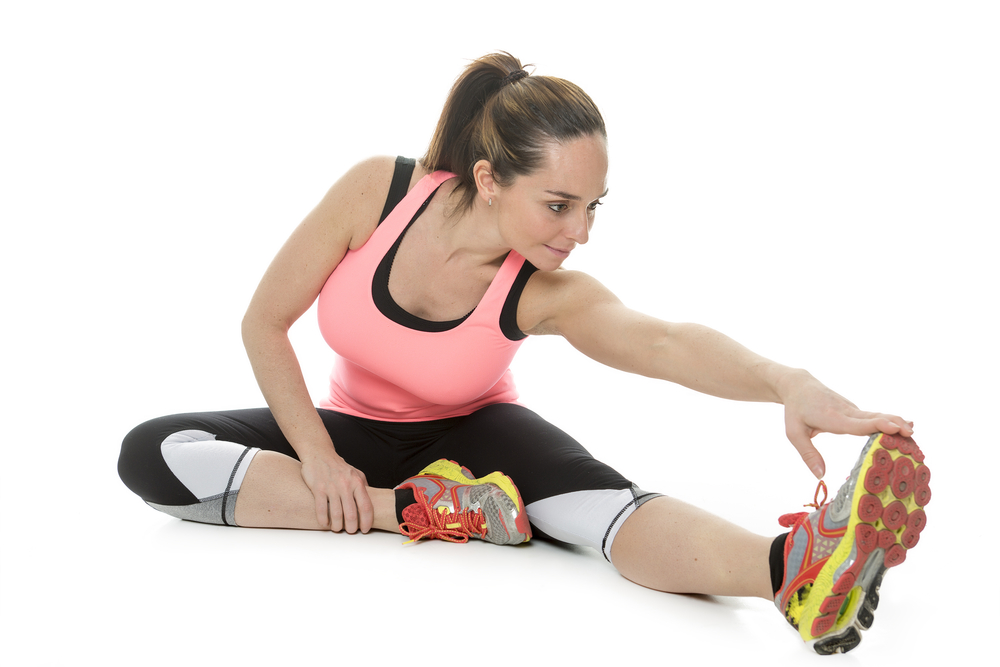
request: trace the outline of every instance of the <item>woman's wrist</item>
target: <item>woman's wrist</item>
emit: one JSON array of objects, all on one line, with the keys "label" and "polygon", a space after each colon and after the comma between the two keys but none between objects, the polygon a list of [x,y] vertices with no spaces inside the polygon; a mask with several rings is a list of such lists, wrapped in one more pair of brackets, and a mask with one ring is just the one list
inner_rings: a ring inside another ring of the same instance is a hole
[{"label": "woman's wrist", "polygon": [[775,364],[771,386],[778,403],[785,405],[790,397],[798,391],[803,384],[816,380],[807,370],[803,369],[787,367]]},{"label": "woman's wrist", "polygon": [[341,457],[336,452],[332,442],[328,438],[323,441],[309,440],[296,443],[292,445],[301,462],[305,462],[308,460],[320,460],[329,462],[332,459],[340,459]]}]

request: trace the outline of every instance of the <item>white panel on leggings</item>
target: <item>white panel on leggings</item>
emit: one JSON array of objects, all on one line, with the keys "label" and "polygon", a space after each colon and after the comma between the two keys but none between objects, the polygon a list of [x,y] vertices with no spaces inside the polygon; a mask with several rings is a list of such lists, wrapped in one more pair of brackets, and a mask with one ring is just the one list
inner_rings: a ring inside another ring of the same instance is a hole
[{"label": "white panel on leggings", "polygon": [[240,457],[247,447],[235,443],[215,440],[215,435],[199,430],[185,430],[170,435],[161,444],[161,453],[170,470],[187,489],[200,500],[216,497],[225,493],[238,460],[240,464],[232,483],[231,491],[238,490],[253,457],[259,449],[253,447],[240,462]]},{"label": "white panel on leggings", "polygon": [[600,551],[604,542],[604,555],[610,562],[610,549],[615,536],[624,521],[636,508],[635,497],[631,489],[617,490],[604,489],[573,492],[547,498],[530,504],[526,506],[530,522],[551,537],[568,543],[592,547]]}]

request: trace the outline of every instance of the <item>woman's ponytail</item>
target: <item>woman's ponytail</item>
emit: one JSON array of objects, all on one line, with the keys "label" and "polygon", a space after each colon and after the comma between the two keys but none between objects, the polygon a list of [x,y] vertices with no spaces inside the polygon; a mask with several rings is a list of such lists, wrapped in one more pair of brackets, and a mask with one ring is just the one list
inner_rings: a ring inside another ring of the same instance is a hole
[{"label": "woman's ponytail", "polygon": [[561,79],[543,76],[529,76],[518,59],[502,51],[485,56],[471,63],[455,82],[445,104],[427,153],[421,161],[426,169],[450,171],[458,176],[462,195],[459,211],[471,207],[476,194],[472,169],[480,159],[491,163],[494,178],[500,185],[507,185],[516,176],[530,173],[541,166],[547,144],[591,134],[607,135],[603,120],[594,102],[577,86]]}]

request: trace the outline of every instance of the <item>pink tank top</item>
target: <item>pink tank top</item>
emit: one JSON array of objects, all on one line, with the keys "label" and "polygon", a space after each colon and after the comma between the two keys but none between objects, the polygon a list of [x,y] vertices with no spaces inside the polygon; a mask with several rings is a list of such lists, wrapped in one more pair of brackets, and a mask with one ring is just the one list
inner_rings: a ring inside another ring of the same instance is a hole
[{"label": "pink tank top", "polygon": [[[505,302],[526,260],[511,250],[478,306],[465,318],[444,330],[424,331],[400,323],[383,313],[372,294],[380,288],[375,281],[379,265],[383,265],[382,304],[388,296],[388,271],[392,261],[387,256],[418,211],[442,183],[455,175],[438,171],[423,177],[376,229],[364,246],[349,251],[328,279],[319,296],[318,315],[321,334],[338,355],[330,379],[330,391],[319,407],[381,421],[421,421],[466,415],[488,404],[517,401],[518,394],[508,366],[524,338],[512,340],[501,331],[500,318]],[[426,322],[402,312],[405,317]],[[395,303],[388,304],[401,311]]]}]

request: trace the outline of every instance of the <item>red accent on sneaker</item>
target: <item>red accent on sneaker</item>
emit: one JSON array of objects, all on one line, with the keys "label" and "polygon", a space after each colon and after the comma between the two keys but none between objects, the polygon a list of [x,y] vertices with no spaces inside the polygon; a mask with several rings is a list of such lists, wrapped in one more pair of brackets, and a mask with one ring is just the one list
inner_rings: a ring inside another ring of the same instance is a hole
[{"label": "red accent on sneaker", "polygon": [[901,499],[907,498],[912,493],[915,486],[914,474],[915,470],[912,462],[907,458],[903,457],[899,457],[895,462],[892,470],[889,475],[890,483],[892,491],[896,498]]},{"label": "red accent on sneaker", "polygon": [[891,453],[887,450],[879,448],[873,456],[872,468],[887,473],[892,469],[893,461]]},{"label": "red accent on sneaker", "polygon": [[811,627],[813,636],[819,636],[829,631],[834,625],[836,621],[836,615],[832,614],[829,614],[815,618]]},{"label": "red accent on sneaker", "polygon": [[883,515],[883,507],[879,498],[874,495],[865,495],[861,500],[859,504],[859,517],[863,522],[873,523]]},{"label": "red accent on sneaker", "polygon": [[821,605],[820,610],[825,613],[832,613],[839,612],[847,596],[842,594],[840,595],[834,595],[827,597]]},{"label": "red accent on sneaker", "polygon": [[893,544],[886,552],[884,560],[884,563],[887,568],[898,566],[904,562],[906,558],[906,550],[901,544]]},{"label": "red accent on sneaker", "polygon": [[878,531],[874,526],[865,524],[859,524],[855,531],[856,542],[859,550],[864,554],[870,553],[877,547],[878,541]]},{"label": "red accent on sneaker", "polygon": [[865,477],[864,484],[865,490],[872,494],[879,494],[888,486],[889,480],[889,470],[881,470],[873,467],[868,470]]},{"label": "red accent on sneaker", "polygon": [[888,505],[885,509],[882,518],[884,524],[890,531],[895,531],[906,523],[908,517],[908,513],[905,505],[901,501],[897,500]]},{"label": "red accent on sneaker", "polygon": [[[775,597],[775,604],[786,618],[819,653],[853,649],[861,639],[858,631],[870,628],[884,569],[902,564],[907,558],[908,550],[916,545],[926,524],[926,514],[922,508],[930,499],[930,470],[922,463],[925,457],[912,439],[897,435],[874,434],[849,479],[834,503],[836,509],[819,502],[819,485],[811,507],[819,507],[812,513],[801,512],[783,515],[778,522],[792,531],[785,544],[786,579]],[[849,515],[844,515],[845,501],[852,509]],[[794,564],[788,561],[794,547]]]},{"label": "red accent on sneaker", "polygon": [[400,532],[415,542],[421,539],[438,539],[458,543],[468,542],[470,536],[475,534],[483,538],[487,532],[486,522],[481,511],[464,510],[458,513],[442,512],[435,511],[430,506],[417,502],[403,509],[404,522],[400,526]]}]

